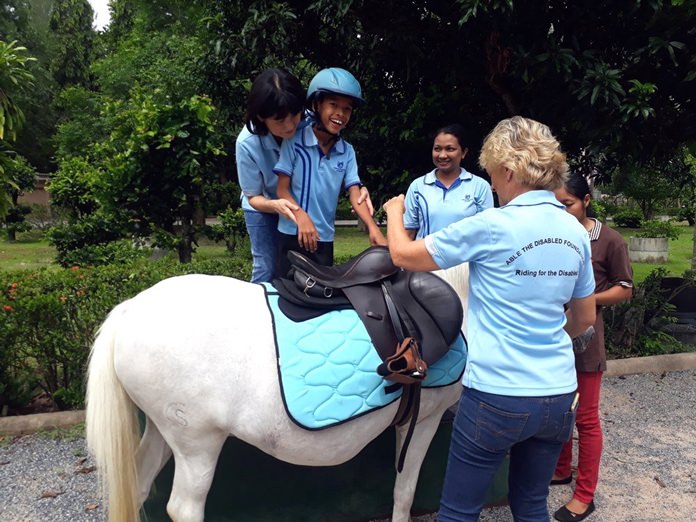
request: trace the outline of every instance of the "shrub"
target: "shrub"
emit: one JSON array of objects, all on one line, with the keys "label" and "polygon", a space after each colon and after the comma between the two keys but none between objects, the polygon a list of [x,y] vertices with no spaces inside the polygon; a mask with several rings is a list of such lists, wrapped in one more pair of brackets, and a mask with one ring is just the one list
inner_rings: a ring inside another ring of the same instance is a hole
[{"label": "shrub", "polygon": [[664,221],[656,220],[649,220],[641,222],[641,230],[635,235],[642,238],[666,238],[674,240],[679,238],[680,230],[675,224],[673,220]]},{"label": "shrub", "polygon": [[604,222],[606,221],[607,211],[606,205],[603,202],[596,199],[592,199],[590,203],[590,207],[594,215],[599,221]]},{"label": "shrub", "polygon": [[133,264],[96,267],[86,269],[75,267],[65,270],[53,270],[5,272],[0,273],[0,380],[3,386],[0,392],[12,408],[23,406],[37,387],[48,394],[60,408],[80,407],[83,402],[84,371],[94,333],[109,312],[114,306],[167,277],[189,273],[223,274],[247,280],[250,274],[249,262],[236,257],[224,260],[208,260],[184,265],[167,259],[156,262],[139,261]]},{"label": "shrub", "polygon": [[618,227],[632,228],[636,228],[640,227],[643,216],[640,210],[628,207],[624,207],[613,214],[613,221]]},{"label": "shrub", "polygon": [[[673,315],[674,307],[669,302],[675,294],[665,291],[661,282],[667,275],[666,269],[661,267],[652,271],[644,281],[635,286],[633,300],[603,309],[605,325],[605,343],[608,357],[614,359],[670,353],[685,351],[686,347],[672,336],[663,331],[664,327],[677,321]],[[686,272],[683,278],[694,281],[694,272]]]},{"label": "shrub", "polygon": [[229,208],[217,216],[220,218],[220,224],[214,224],[207,227],[206,235],[211,239],[215,241],[224,241],[229,252],[234,253],[238,246],[243,243],[248,234],[243,210],[239,208],[235,210]]}]

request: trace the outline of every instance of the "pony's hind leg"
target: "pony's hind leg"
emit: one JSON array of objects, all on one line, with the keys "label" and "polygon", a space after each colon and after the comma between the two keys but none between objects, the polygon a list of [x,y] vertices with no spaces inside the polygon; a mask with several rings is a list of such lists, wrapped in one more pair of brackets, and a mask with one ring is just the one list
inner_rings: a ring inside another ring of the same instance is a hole
[{"label": "pony's hind leg", "polygon": [[154,422],[147,416],[146,421],[145,429],[136,453],[136,459],[138,483],[138,490],[140,503],[141,507],[149,495],[151,488],[153,482],[172,454],[172,450],[167,444]]},{"label": "pony's hind leg", "polygon": [[171,496],[167,505],[167,511],[173,522],[202,522],[204,518],[205,502],[214,474],[218,458],[228,434],[219,431],[201,432],[194,434],[187,433],[186,438],[180,437],[172,445],[175,461],[175,470]]}]

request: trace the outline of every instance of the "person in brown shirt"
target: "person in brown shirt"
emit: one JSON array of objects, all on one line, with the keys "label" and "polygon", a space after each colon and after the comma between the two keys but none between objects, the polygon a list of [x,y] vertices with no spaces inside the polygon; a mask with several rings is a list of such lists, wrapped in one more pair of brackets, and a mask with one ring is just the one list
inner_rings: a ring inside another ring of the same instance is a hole
[{"label": "person in brown shirt", "polygon": [[[632,298],[633,277],[626,243],[619,233],[593,218],[590,207],[591,195],[588,183],[581,174],[573,172],[564,187],[555,191],[556,196],[587,230],[591,241],[592,262],[596,285],[595,290],[597,317],[594,326],[595,334],[584,352],[576,354],[575,362],[578,382],[579,403],[577,413],[576,427],[578,432],[578,470],[573,498],[554,513],[554,518],[562,522],[582,520],[594,511],[595,507],[593,500],[598,480],[603,438],[599,416],[599,401],[602,375],[606,368],[606,356],[604,338],[604,325],[601,310],[604,305],[614,305]],[[562,449],[551,485],[571,483],[572,438]]]}]

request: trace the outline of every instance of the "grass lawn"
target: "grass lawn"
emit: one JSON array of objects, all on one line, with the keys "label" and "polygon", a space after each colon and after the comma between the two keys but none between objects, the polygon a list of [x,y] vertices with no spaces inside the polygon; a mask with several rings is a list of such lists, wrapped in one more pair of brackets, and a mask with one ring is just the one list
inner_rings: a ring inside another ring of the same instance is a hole
[{"label": "grass lawn", "polygon": [[9,242],[5,240],[0,240],[0,270],[9,270],[32,269],[43,267],[54,266],[55,253],[55,249],[49,245],[47,241],[41,239],[41,235],[34,231],[26,233],[18,234],[18,239],[14,242]]},{"label": "grass lawn", "polygon": [[[36,231],[23,234],[19,234],[16,242],[10,242],[0,239],[0,270],[35,269],[41,267],[58,266],[53,263],[55,251]],[[669,253],[668,262],[664,265],[641,263],[633,263],[634,277],[636,282],[642,281],[654,269],[663,265],[671,275],[681,276],[691,265],[691,259],[693,248],[693,227],[681,226],[680,238],[669,241]],[[335,256],[339,261],[359,253],[369,246],[368,236],[355,227],[336,227]],[[227,256],[225,246],[221,243],[216,244],[206,240],[201,240],[199,247],[194,255],[194,259],[209,259]],[[636,234],[636,229],[616,228],[628,242],[630,236]],[[239,248],[248,248],[243,244]]]}]

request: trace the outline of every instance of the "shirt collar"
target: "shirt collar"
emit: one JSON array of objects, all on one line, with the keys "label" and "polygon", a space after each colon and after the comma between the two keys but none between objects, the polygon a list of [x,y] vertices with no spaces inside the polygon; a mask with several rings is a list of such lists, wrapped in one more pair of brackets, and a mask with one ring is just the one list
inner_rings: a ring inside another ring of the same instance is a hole
[{"label": "shirt collar", "polygon": [[[318,140],[313,130],[312,125],[307,125],[302,131],[302,142],[304,146],[309,147],[313,146],[315,147],[319,147]],[[331,151],[340,154],[344,153],[346,149],[345,141],[339,136],[338,140],[331,146]]]},{"label": "shirt collar", "polygon": [[602,224],[599,220],[592,218],[590,218],[594,221],[594,225],[592,229],[588,232],[590,240],[594,241],[598,239],[601,231],[602,225]]},{"label": "shirt collar", "polygon": [[259,136],[263,149],[280,151],[280,145],[275,139],[273,135],[270,132],[265,135],[259,135]]},{"label": "shirt collar", "polygon": [[559,208],[563,209],[566,207],[558,201],[552,191],[536,189],[538,190],[531,190],[520,195],[514,198],[506,205],[502,208],[509,206],[532,206],[542,204],[550,204]]},{"label": "shirt collar", "polygon": [[[436,173],[437,168],[432,170],[425,175],[424,183],[430,185],[434,184],[437,180]],[[459,179],[464,180],[472,179],[474,176],[463,168],[460,169]]]}]

